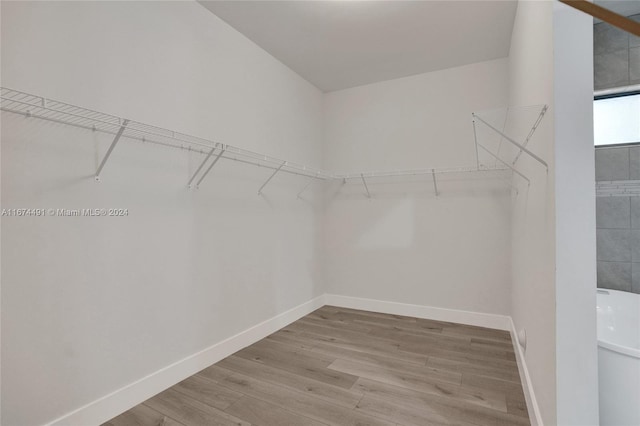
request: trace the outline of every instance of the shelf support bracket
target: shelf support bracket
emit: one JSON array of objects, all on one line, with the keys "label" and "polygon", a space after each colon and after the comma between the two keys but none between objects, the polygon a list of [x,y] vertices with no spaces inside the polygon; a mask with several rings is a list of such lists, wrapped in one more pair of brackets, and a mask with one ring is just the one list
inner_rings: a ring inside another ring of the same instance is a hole
[{"label": "shelf support bracket", "polygon": [[[523,144],[521,144],[525,147],[526,147],[534,133],[537,128],[542,120],[549,106],[545,105],[544,105],[536,121],[532,127]],[[522,153],[522,149],[521,148],[512,163],[514,165],[515,165]]]},{"label": "shelf support bracket", "polygon": [[432,169],[431,171],[433,182],[434,189],[436,197],[439,195],[438,190],[437,184],[436,177],[435,169]]},{"label": "shelf support bracket", "polygon": [[196,188],[199,188],[200,183],[202,182],[207,175],[215,165],[221,157],[224,152],[226,151],[226,148],[223,144],[221,150],[216,157],[203,174],[200,178],[196,184]]},{"label": "shelf support bracket", "polygon": [[477,169],[481,168],[480,167],[479,155],[478,151],[478,147],[477,134],[476,128],[475,115],[473,121],[472,119],[473,126],[473,130],[475,146],[476,161]]},{"label": "shelf support bracket", "polygon": [[367,198],[371,198],[371,195],[369,190],[365,179],[364,174],[361,173],[361,177],[365,190],[366,190]]},{"label": "shelf support bracket", "polygon": [[481,144],[478,143],[478,146],[493,157],[494,158],[520,176],[527,181],[527,184],[530,185],[530,180],[523,174],[516,169],[511,165],[504,161],[485,147]]},{"label": "shelf support bracket", "polygon": [[[508,136],[485,121],[477,115],[473,114],[473,117],[481,122],[504,138],[506,140],[514,145],[540,163],[548,170],[548,164],[541,158],[529,150],[524,146],[514,140]],[[504,163],[501,159],[500,162]]]},{"label": "shelf support bracket", "polygon": [[315,178],[313,176],[306,185],[302,189],[297,195],[297,199],[300,199],[302,194],[311,186],[314,181]]},{"label": "shelf support bracket", "polygon": [[125,119],[122,124],[120,128],[114,138],[104,157],[101,162],[96,172],[95,177],[95,181],[100,181],[100,174],[107,161],[112,153],[112,152],[120,139],[128,124],[130,120]]},{"label": "shelf support bracket", "polygon": [[192,177],[189,180],[187,185],[190,189],[193,181],[201,170],[217,148],[217,144],[215,145],[207,155],[205,158],[196,170]]},{"label": "shelf support bracket", "polygon": [[273,173],[264,183],[260,188],[257,193],[259,195],[263,194],[262,193],[262,191],[266,186],[281,169],[285,166],[287,162],[285,160]]}]

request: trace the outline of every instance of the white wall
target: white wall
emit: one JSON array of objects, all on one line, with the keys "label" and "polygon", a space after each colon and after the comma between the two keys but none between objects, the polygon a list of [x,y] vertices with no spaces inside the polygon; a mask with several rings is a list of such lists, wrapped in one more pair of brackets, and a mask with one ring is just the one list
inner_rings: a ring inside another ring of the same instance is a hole
[{"label": "white wall", "polygon": [[[354,181],[332,188],[326,207],[324,235],[326,247],[325,258],[327,288],[329,293],[469,311],[505,314],[509,312],[510,212],[509,190],[498,180],[470,179],[469,175],[439,176],[440,195],[435,198],[431,178],[415,179],[410,185],[405,181],[383,185],[368,181],[373,198],[366,198],[362,182]],[[327,94],[325,100],[325,168],[332,170],[387,170],[411,168],[472,166],[476,164],[471,112],[504,106],[507,101],[507,60],[497,60],[363,86]]]},{"label": "white wall", "polygon": [[[104,169],[102,184],[93,181],[97,161],[104,153],[111,139],[85,131],[2,113],[2,208],[129,208],[128,218],[2,218],[2,425],[32,425],[45,423],[236,333],[323,293],[318,253],[317,214],[311,203],[294,197],[307,180],[284,175],[276,177],[260,198],[255,192],[272,171],[221,161],[198,191],[187,191],[186,182],[201,158],[185,152],[122,140]],[[190,2],[2,2],[2,85],[313,165],[320,165],[322,135],[322,93],[197,4]]]},{"label": "white wall", "polygon": [[554,8],[554,63],[555,147],[556,181],[556,328],[557,420],[559,425],[599,425],[596,317],[596,228],[595,205],[595,172],[593,138],[593,23],[592,17],[558,2]]},{"label": "white wall", "polygon": [[[291,176],[278,176],[262,198],[254,193],[271,172],[221,161],[199,191],[186,191],[185,184],[200,156],[125,141],[118,146],[97,185],[91,178],[110,141],[106,136],[2,114],[2,207],[125,207],[131,212],[127,218],[2,218],[2,423],[31,425],[44,423],[324,292],[445,308],[512,315],[517,329],[527,328],[528,342],[526,360],[545,424],[592,424],[598,413],[594,389],[595,329],[594,321],[595,253],[595,223],[592,201],[593,162],[586,74],[590,75],[590,51],[578,41],[588,36],[584,18],[553,12],[552,2],[521,1],[519,5],[509,58],[359,87],[325,95],[194,2],[2,2],[2,85],[35,93],[313,165],[345,171],[378,169],[473,166],[476,162],[470,113],[507,105],[549,104],[551,108],[530,147],[550,164],[549,173],[524,155],[517,165],[533,180],[528,190],[523,187],[514,202],[502,182],[453,177],[439,179],[440,194],[436,199],[429,178],[384,185],[368,182],[374,198],[366,199],[360,182],[329,188],[325,214],[319,215],[320,197],[312,190],[308,202],[294,197],[307,182]],[[576,219],[576,206],[586,214]]]},{"label": "white wall", "polygon": [[513,209],[512,226],[512,315],[516,330],[525,329],[527,334],[526,362],[544,424],[549,425],[556,424],[555,303],[555,200],[554,179],[555,173],[554,150],[553,61],[553,8],[551,2],[519,1],[513,32],[509,60],[510,106],[522,106],[548,104],[550,108],[528,147],[549,164],[549,171],[526,155],[522,156],[516,165],[533,181],[527,190],[521,181],[514,181],[523,187]]},{"label": "white wall", "polygon": [[550,109],[529,147],[550,164],[548,173],[532,159],[523,156],[517,166],[533,180],[526,197],[519,197],[513,211],[512,315],[517,330],[525,329],[527,333],[527,346],[525,358],[544,424],[575,425],[590,425],[598,423],[595,305],[595,235],[594,160],[592,114],[593,87],[592,18],[556,2],[520,1],[518,7],[509,60],[510,105],[550,104]]}]

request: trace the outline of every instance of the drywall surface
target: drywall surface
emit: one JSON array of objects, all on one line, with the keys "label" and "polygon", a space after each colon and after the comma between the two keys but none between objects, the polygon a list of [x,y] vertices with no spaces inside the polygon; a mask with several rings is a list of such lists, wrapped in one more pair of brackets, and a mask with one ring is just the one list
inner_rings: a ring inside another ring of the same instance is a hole
[{"label": "drywall surface", "polygon": [[[518,161],[517,167],[532,180],[529,187],[521,180],[515,180],[522,190],[513,207],[512,228],[512,292],[511,311],[516,330],[526,329],[527,341],[525,358],[544,424],[551,425],[556,424],[556,365],[555,254],[554,117],[553,94],[553,8],[551,2],[520,1],[515,21],[509,58],[510,106],[522,106],[548,104],[550,108],[527,147],[541,157],[550,165],[548,171],[533,159],[523,154]],[[531,126],[527,121],[513,126]]]},{"label": "drywall surface", "polygon": [[596,259],[595,184],[592,112],[593,90],[593,68],[592,22],[589,17],[559,3],[521,1],[519,5],[514,28],[510,57],[510,105],[550,104],[550,109],[529,145],[530,149],[548,162],[548,172],[531,158],[522,156],[517,165],[532,180],[526,196],[518,198],[513,210],[513,262],[512,316],[517,330],[525,329],[527,333],[526,361],[544,424],[589,425],[598,423],[596,330],[595,319]]},{"label": "drywall surface", "polygon": [[[338,183],[328,191],[324,226],[326,282],[329,293],[347,296],[496,314],[507,314],[509,310],[510,191],[501,180],[484,176],[455,174],[437,176],[438,193],[436,198],[432,178],[428,176],[377,182],[373,179],[366,181],[372,198],[367,197],[362,181],[352,179],[343,185]],[[504,106],[507,102],[507,60],[497,60],[329,93],[325,96],[325,168],[336,170],[385,170],[434,167],[441,168],[476,165],[473,130],[471,116],[474,111]]]},{"label": "drywall surface", "polygon": [[[276,176],[260,197],[255,193],[272,171],[221,160],[198,190],[188,190],[185,183],[203,158],[193,153],[124,140],[117,146],[102,173],[102,183],[95,183],[93,175],[112,138],[97,133],[2,113],[2,207],[60,209],[104,208],[128,209],[124,217],[2,217],[2,425],[41,425],[277,314],[323,294],[319,261],[318,218],[313,187],[301,201],[295,197],[307,180],[287,175]],[[322,128],[322,93],[194,2],[2,2],[2,85],[316,166],[321,156]]]},{"label": "drywall surface", "polygon": [[593,26],[591,17],[557,2],[554,8],[554,95],[555,117],[556,271],[556,345],[557,423],[561,425],[599,425],[596,317],[596,225],[594,148],[593,143]]}]

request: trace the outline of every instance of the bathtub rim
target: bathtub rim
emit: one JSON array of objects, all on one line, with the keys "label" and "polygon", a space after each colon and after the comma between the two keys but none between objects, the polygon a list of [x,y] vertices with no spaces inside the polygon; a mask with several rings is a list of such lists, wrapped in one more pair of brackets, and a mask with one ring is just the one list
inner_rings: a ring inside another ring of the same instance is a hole
[{"label": "bathtub rim", "polygon": [[598,339],[598,346],[605,349],[633,358],[640,359],[640,350],[616,344],[603,340]]},{"label": "bathtub rim", "polygon": [[[598,347],[612,351],[633,358],[640,359],[640,349],[633,348],[628,346],[625,346],[607,341],[598,337]],[[608,289],[604,289],[598,288],[597,293],[605,294],[614,293],[628,293],[638,297],[639,295],[632,293],[618,290]]]}]

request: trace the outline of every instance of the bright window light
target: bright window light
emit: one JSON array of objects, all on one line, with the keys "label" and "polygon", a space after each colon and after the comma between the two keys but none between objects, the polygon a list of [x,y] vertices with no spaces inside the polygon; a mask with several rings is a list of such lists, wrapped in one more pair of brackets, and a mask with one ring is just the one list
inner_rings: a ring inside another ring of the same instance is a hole
[{"label": "bright window light", "polygon": [[631,143],[636,143],[640,142],[640,94],[628,95],[594,100],[594,142],[596,146],[603,145],[611,145]]}]

